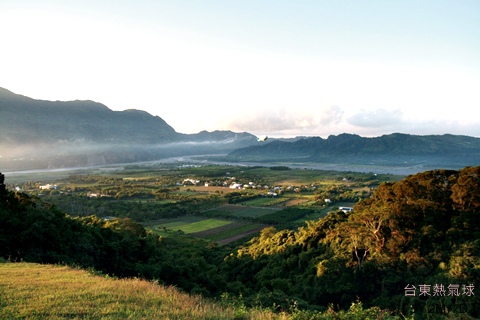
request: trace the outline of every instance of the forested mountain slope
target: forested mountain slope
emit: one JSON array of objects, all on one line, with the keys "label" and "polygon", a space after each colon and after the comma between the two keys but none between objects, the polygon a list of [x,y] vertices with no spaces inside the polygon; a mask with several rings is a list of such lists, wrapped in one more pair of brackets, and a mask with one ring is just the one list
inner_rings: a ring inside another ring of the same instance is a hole
[{"label": "forested mountain slope", "polygon": [[195,154],[224,153],[256,143],[256,138],[247,132],[237,133],[229,131],[204,131],[194,134],[185,134],[177,132],[161,118],[140,110],[131,109],[122,111],[114,111],[100,103],[89,101],[55,101],[37,100],[0,88],[0,167],[10,170],[73,167],[157,160],[162,158]]},{"label": "forested mountain slope", "polygon": [[[265,302],[297,299],[308,305],[323,305],[334,303],[345,306],[358,297],[364,302],[407,313],[411,305],[416,310],[424,310],[427,303],[438,311],[442,306],[451,310],[462,308],[479,316],[479,298],[471,292],[480,282],[480,226],[478,222],[480,211],[480,167],[468,167],[459,171],[436,170],[412,175],[397,183],[383,183],[375,192],[372,197],[359,202],[352,213],[334,212],[317,221],[309,221],[306,226],[296,231],[286,230],[264,229],[259,237],[253,239],[226,260],[224,272],[237,281],[229,284],[238,292],[260,293]],[[404,288],[416,288],[414,297]],[[422,287],[429,292],[422,297],[420,290]],[[450,290],[456,287],[460,290],[458,295]]]},{"label": "forested mountain slope", "polygon": [[130,109],[122,111],[114,111],[102,104],[92,101],[55,101],[37,100],[0,88],[0,135],[4,144],[9,142],[19,144],[40,142],[45,143],[51,143],[60,141],[89,142],[112,144],[116,143],[155,144],[164,144],[174,142],[201,142],[230,141],[241,138],[254,141],[254,137],[250,134],[227,131],[201,132],[197,134],[186,134],[178,133],[160,117],[152,115],[142,110]]},{"label": "forested mountain slope", "polygon": [[0,135],[4,138],[3,142],[27,143],[38,142],[48,143],[62,141],[115,142],[123,142],[164,143],[176,140],[177,134],[174,129],[158,116],[154,117],[146,112],[138,110],[113,111],[102,104],[91,101],[52,101],[38,100],[15,94],[0,87]]},{"label": "forested mountain slope", "polygon": [[450,135],[434,135],[422,136],[396,133],[379,137],[369,138],[351,134],[343,134],[336,136],[329,136],[326,140],[319,137],[304,138],[292,142],[284,141],[276,141],[235,150],[229,154],[229,159],[236,159],[262,161],[282,161],[289,160],[299,162],[345,163],[350,164],[385,165],[405,166],[420,165],[436,168],[461,168],[468,165],[472,166],[480,164],[480,139],[474,137]]}]

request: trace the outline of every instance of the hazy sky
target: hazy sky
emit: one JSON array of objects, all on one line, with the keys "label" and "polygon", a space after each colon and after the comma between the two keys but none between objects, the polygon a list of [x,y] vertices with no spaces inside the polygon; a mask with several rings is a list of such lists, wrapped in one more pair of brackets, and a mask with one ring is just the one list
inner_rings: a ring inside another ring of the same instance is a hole
[{"label": "hazy sky", "polygon": [[140,109],[161,117],[178,132],[187,133],[225,129],[277,136],[315,135],[324,137],[345,132],[369,137],[396,132],[416,134],[462,134],[480,137],[480,0],[386,1],[306,1],[258,0],[218,1],[190,0],[40,1],[0,0],[0,87],[37,99],[54,100],[95,100],[114,110]]}]

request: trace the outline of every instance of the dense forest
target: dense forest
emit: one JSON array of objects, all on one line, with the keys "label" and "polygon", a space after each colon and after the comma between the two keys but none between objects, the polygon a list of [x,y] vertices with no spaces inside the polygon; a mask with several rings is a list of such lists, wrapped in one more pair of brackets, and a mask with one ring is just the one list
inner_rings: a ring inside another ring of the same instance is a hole
[{"label": "dense forest", "polygon": [[249,305],[282,310],[302,309],[312,313],[330,308],[347,309],[354,301],[361,301],[366,307],[377,306],[400,315],[415,315],[421,317],[431,314],[439,314],[480,316],[480,301],[474,289],[480,278],[480,167],[467,167],[461,170],[433,170],[409,176],[399,182],[382,183],[371,196],[358,202],[352,212],[335,211],[316,221],[307,221],[305,225],[293,230],[270,227],[261,231],[260,235],[237,247],[220,247],[202,240],[190,238],[163,238],[146,231],[143,226],[128,218],[109,220],[94,216],[70,217],[52,205],[32,196],[8,190],[1,183],[0,192],[0,256],[3,260],[69,264],[120,277],[136,276],[177,286],[185,291],[215,298],[226,297]]}]

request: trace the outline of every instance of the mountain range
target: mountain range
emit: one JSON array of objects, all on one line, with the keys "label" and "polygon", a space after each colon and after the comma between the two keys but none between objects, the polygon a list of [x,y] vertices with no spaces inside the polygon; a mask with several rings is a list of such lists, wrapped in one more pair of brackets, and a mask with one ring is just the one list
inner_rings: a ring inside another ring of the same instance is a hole
[{"label": "mountain range", "polygon": [[237,140],[255,141],[255,137],[247,133],[234,133],[230,131],[202,132],[195,134],[186,134],[178,133],[161,118],[140,110],[132,109],[121,111],[113,111],[104,105],[93,101],[53,101],[37,100],[17,94],[0,87],[0,132],[3,142],[20,144],[29,143],[81,142],[104,143],[162,144],[174,142],[203,141],[226,141]]},{"label": "mountain range", "polygon": [[167,157],[202,154],[229,154],[221,160],[234,162],[243,161],[352,164],[380,166],[420,166],[424,168],[458,168],[480,165],[480,138],[447,134],[421,136],[398,133],[372,138],[367,138],[352,134],[342,134],[324,139],[320,137],[300,137],[293,139],[272,139],[259,143],[254,135],[246,132],[239,133],[230,131],[204,131],[194,134],[178,133],[161,118],[140,110],[132,109],[121,111],[113,111],[103,104],[89,100],[61,101],[37,100],[0,88],[0,165],[5,170],[69,167],[155,160]]},{"label": "mountain range", "polygon": [[163,158],[183,155],[224,153],[256,143],[256,136],[245,132],[239,133],[228,131],[204,131],[194,134],[178,133],[161,118],[140,110],[131,109],[123,111],[114,111],[102,104],[92,101],[54,101],[38,100],[14,93],[6,89],[0,88],[0,167],[7,169],[28,169],[70,167],[155,160]]},{"label": "mountain range", "polygon": [[327,163],[390,166],[421,166],[435,168],[459,168],[467,166],[475,166],[480,164],[480,139],[473,137],[447,134],[443,135],[428,135],[424,136],[396,133],[377,137],[367,138],[352,134],[342,134],[324,139],[317,137],[304,138],[294,141],[273,141],[262,146],[256,145],[238,149],[231,152],[228,156],[229,160],[256,161],[285,161],[305,163]]}]

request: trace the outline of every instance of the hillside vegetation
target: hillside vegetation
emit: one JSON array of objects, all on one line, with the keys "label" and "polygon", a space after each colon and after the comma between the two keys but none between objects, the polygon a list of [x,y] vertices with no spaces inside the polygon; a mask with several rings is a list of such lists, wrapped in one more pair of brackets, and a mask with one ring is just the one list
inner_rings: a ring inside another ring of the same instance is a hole
[{"label": "hillside vegetation", "polygon": [[0,285],[3,289],[0,293],[0,319],[7,319],[122,319],[232,319],[236,318],[253,319],[284,319],[285,316],[266,311],[248,310],[228,305],[217,304],[198,296],[193,296],[182,292],[174,287],[167,287],[143,280],[137,279],[117,279],[95,275],[86,271],[63,266],[34,264],[30,263],[2,263],[0,267]]},{"label": "hillside vegetation", "polygon": [[71,218],[50,204],[18,192],[0,191],[0,257],[6,260],[48,263],[63,263],[96,270],[116,277],[140,277],[155,280],[164,285],[174,285],[190,293],[227,301],[254,308],[265,308],[301,317],[294,311],[302,310],[301,316],[320,319],[329,309],[346,310],[359,299],[366,308],[380,307],[398,316],[429,318],[433,316],[480,316],[480,299],[474,288],[480,283],[480,226],[478,222],[480,207],[480,167],[467,167],[461,170],[433,170],[409,176],[398,182],[387,182],[380,184],[371,197],[362,200],[355,205],[353,212],[334,211],[297,229],[278,230],[273,227],[266,228],[256,237],[239,247],[218,247],[203,240],[191,238],[164,237],[156,235],[129,218],[108,221],[92,216]]},{"label": "hillside vegetation", "polygon": [[377,308],[364,309],[361,303],[353,303],[348,311],[335,311],[331,309],[324,313],[313,313],[294,310],[290,313],[272,311],[267,309],[247,308],[239,300],[234,303],[223,300],[215,302],[196,295],[189,295],[173,287],[167,287],[136,278],[126,279],[118,279],[93,274],[83,270],[57,265],[44,265],[29,263],[0,263],[0,285],[3,289],[0,293],[0,319],[7,319],[111,319],[200,319],[219,320],[234,319],[271,320],[304,319],[333,320],[362,319],[401,319]]}]

